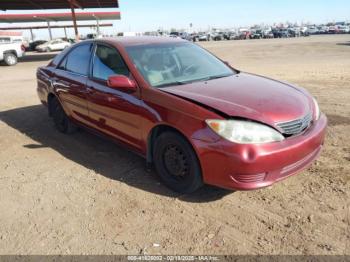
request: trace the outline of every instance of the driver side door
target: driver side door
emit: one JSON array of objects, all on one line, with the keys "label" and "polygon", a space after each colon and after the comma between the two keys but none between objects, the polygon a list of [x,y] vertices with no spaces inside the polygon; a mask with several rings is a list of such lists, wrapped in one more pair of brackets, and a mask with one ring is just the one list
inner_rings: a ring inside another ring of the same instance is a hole
[{"label": "driver side door", "polygon": [[140,117],[141,104],[139,88],[135,93],[127,93],[116,89],[110,88],[107,84],[108,77],[112,75],[123,75],[132,78],[131,74],[119,52],[115,47],[104,44],[96,44],[92,60],[92,66],[90,76],[87,82],[89,117],[92,125],[98,130],[131,146],[138,151],[141,149],[141,115]]}]

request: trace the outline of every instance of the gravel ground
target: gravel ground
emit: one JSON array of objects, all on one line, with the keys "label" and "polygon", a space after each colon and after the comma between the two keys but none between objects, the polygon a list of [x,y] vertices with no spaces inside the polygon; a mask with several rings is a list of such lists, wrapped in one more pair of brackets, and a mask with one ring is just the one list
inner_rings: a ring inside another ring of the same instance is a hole
[{"label": "gravel ground", "polygon": [[329,128],[324,150],[319,159],[308,170],[266,189],[249,192],[233,192],[207,187],[191,195],[180,195],[173,193],[160,184],[154,171],[146,172],[144,160],[107,140],[95,136],[84,131],[68,136],[58,133],[50,122],[45,108],[40,105],[36,93],[35,71],[38,66],[47,64],[51,54],[30,55],[14,67],[0,66],[0,254],[311,254],[350,254],[349,206],[350,150],[350,35],[338,35],[291,39],[209,42],[200,44],[239,69],[273,77],[305,87],[319,100],[320,106],[329,118]]}]

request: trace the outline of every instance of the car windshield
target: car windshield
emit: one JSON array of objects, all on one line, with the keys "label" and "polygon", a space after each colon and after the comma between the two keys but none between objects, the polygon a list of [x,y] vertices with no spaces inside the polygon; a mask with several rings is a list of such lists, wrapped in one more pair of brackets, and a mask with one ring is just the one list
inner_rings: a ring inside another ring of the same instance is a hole
[{"label": "car windshield", "polygon": [[127,51],[130,57],[137,68],[150,85],[158,88],[167,86],[178,85],[194,82],[201,81],[230,76],[237,73],[221,61],[211,54],[195,44],[189,43],[165,43],[163,44],[157,44],[130,46],[126,48]]}]

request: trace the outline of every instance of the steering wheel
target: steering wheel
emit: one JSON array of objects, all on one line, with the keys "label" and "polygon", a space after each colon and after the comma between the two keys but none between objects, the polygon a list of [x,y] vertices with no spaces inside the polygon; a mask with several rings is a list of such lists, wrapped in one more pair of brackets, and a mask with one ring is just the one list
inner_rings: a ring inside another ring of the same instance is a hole
[{"label": "steering wheel", "polygon": [[177,65],[175,64],[171,66],[165,66],[165,69],[161,71],[164,72],[168,73],[174,71],[177,67]]},{"label": "steering wheel", "polygon": [[183,74],[187,74],[190,73],[191,68],[192,70],[196,68],[196,64],[190,64],[190,65],[183,69]]},{"label": "steering wheel", "polygon": [[169,74],[173,75],[177,73],[174,72],[179,72],[178,67],[175,63],[174,65],[170,66],[165,66],[163,70],[159,71],[163,74],[169,75]]}]

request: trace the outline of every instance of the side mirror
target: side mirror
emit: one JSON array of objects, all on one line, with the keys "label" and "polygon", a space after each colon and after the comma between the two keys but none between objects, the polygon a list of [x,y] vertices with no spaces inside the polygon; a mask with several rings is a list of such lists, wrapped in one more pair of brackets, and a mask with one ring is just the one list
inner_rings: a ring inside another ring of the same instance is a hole
[{"label": "side mirror", "polygon": [[107,81],[107,85],[111,88],[119,90],[127,93],[131,93],[136,92],[137,88],[136,83],[135,81],[123,75],[113,75],[109,77]]}]

